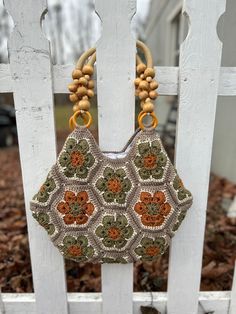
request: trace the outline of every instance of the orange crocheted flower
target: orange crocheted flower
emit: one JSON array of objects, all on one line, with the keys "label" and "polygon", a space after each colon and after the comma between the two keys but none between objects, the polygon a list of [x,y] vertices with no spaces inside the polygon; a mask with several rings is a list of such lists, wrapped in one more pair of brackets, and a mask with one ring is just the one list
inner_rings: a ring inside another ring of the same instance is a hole
[{"label": "orange crocheted flower", "polygon": [[150,246],[145,249],[145,253],[149,256],[153,256],[151,257],[158,255],[160,252],[160,250],[158,246],[157,246],[151,245],[153,246]]},{"label": "orange crocheted flower", "polygon": [[76,256],[81,256],[82,254],[82,248],[80,246],[76,245],[70,245],[72,246],[68,247],[67,252],[69,255]]},{"label": "orange crocheted flower", "polygon": [[71,160],[71,162],[72,166],[76,167],[78,166],[82,166],[84,162],[84,155],[78,151],[73,151],[70,156]]},{"label": "orange crocheted flower", "polygon": [[94,210],[94,205],[90,202],[88,202],[89,198],[88,193],[85,191],[78,192],[77,195],[75,192],[71,191],[66,191],[64,195],[64,200],[59,202],[57,206],[57,209],[63,216],[64,223],[69,225],[75,223],[79,225],[82,225],[86,223],[91,215],[93,214]]},{"label": "orange crocheted flower", "polygon": [[109,190],[114,193],[119,193],[121,191],[122,187],[120,180],[116,179],[110,179],[107,183],[108,190]]},{"label": "orange crocheted flower", "polygon": [[134,207],[134,211],[139,215],[141,216],[141,221],[144,226],[155,227],[161,226],[164,222],[165,221],[165,217],[169,214],[171,210],[171,206],[166,200],[165,194],[161,191],[156,191],[153,195],[149,192],[144,192],[144,191],[140,193],[140,202],[137,202]]},{"label": "orange crocheted flower", "polygon": [[152,154],[148,154],[150,155],[145,156],[143,160],[144,167],[148,169],[152,169],[156,168],[157,164],[157,155]]},{"label": "orange crocheted flower", "polygon": [[120,229],[119,229],[115,227],[110,227],[112,228],[108,229],[108,236],[114,240],[119,238],[121,234],[121,233]]}]

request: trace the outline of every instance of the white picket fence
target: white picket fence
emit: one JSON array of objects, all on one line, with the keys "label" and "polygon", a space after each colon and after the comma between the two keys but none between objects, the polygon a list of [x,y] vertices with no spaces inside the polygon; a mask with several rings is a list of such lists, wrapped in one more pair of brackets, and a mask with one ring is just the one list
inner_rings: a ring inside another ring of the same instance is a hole
[{"label": "white picket fence", "polygon": [[[66,293],[64,260],[53,246],[45,233],[32,218],[29,208],[29,202],[46,175],[56,158],[56,153],[53,102],[53,93],[66,93],[73,65],[51,65],[49,43],[42,33],[39,20],[46,7],[46,0],[5,0],[5,6],[14,21],[15,27],[9,41],[10,64],[0,64],[0,93],[13,92],[14,96],[28,227],[33,278],[35,293],[10,294],[2,293],[0,300],[0,312],[7,314],[123,314],[140,313],[139,306],[152,304],[163,314],[195,314],[212,313],[217,314],[236,313],[236,279],[232,292],[199,292],[208,188],[212,145],[217,95],[236,95],[236,68],[220,68],[222,45],[218,38],[216,31],[217,22],[225,10],[226,0],[184,0],[184,11],[190,19],[190,27],[188,35],[181,47],[179,67],[156,67],[157,78],[160,83],[159,91],[161,95],[178,95],[180,100],[177,133],[176,164],[181,176],[194,195],[194,203],[178,233],[171,243],[167,293],[133,293],[133,265],[102,265],[102,293]],[[100,147],[106,150],[116,150],[121,148],[134,131],[134,89],[133,82],[135,75],[135,41],[130,31],[130,23],[136,7],[136,0],[96,0],[96,9],[102,21],[102,36],[97,44],[97,78],[99,131]]]}]

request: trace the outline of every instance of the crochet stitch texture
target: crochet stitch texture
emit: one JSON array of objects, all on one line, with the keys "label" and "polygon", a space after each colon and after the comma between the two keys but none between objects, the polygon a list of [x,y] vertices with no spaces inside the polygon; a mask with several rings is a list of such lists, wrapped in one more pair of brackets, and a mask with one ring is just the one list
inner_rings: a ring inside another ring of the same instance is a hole
[{"label": "crochet stitch texture", "polygon": [[65,257],[80,262],[88,261],[95,263],[130,263],[138,260],[147,261],[155,260],[164,253],[192,203],[192,195],[184,186],[175,169],[171,163],[165,151],[158,134],[155,129],[146,129],[137,131],[127,144],[124,158],[114,154],[112,158],[101,152],[92,135],[86,127],[78,127],[68,137],[55,165],[51,169],[45,182],[33,199],[30,206],[34,217],[42,227],[46,229],[53,243]]}]

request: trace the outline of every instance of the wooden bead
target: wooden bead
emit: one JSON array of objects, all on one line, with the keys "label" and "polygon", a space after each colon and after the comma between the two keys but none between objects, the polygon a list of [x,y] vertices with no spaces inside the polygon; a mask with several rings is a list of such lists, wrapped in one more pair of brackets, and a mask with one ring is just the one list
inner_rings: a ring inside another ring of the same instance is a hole
[{"label": "wooden bead", "polygon": [[141,100],[145,100],[148,96],[148,92],[146,91],[142,91],[139,93],[139,97]]},{"label": "wooden bead", "polygon": [[82,77],[82,73],[81,70],[75,69],[72,73],[72,78],[74,79],[78,79]]},{"label": "wooden bead", "polygon": [[153,68],[147,68],[144,72],[144,74],[145,78],[149,77],[149,76],[153,78],[155,76],[155,72]]},{"label": "wooden bead", "polygon": [[150,83],[150,87],[153,91],[154,90],[159,86],[157,82],[154,80]]},{"label": "wooden bead", "polygon": [[152,77],[150,76],[149,75],[146,79],[146,80],[149,84],[152,80]]},{"label": "wooden bead", "polygon": [[87,94],[87,88],[83,86],[82,86],[78,87],[78,88],[76,93],[78,97],[81,97]]},{"label": "wooden bead", "polygon": [[90,80],[90,76],[88,75],[84,75],[84,77],[88,82]]},{"label": "wooden bead", "polygon": [[149,92],[149,97],[152,99],[156,99],[158,95],[158,93],[154,90],[153,90]]},{"label": "wooden bead", "polygon": [[87,86],[88,82],[84,77],[81,77],[79,80],[79,84],[84,85],[82,86]]},{"label": "wooden bead", "polygon": [[151,102],[145,102],[142,107],[143,111],[145,112],[149,112],[150,113],[154,111],[154,104]]},{"label": "wooden bead", "polygon": [[144,101],[141,101],[140,104],[141,109],[143,109],[143,107]]},{"label": "wooden bead", "polygon": [[78,102],[78,106],[80,110],[83,110],[88,111],[90,108],[90,102],[87,100],[82,100]]},{"label": "wooden bead", "polygon": [[77,85],[75,84],[69,84],[68,87],[69,91],[74,92],[76,92],[77,88]]},{"label": "wooden bead", "polygon": [[136,78],[134,81],[135,86],[139,86],[139,85],[142,80],[140,78]]},{"label": "wooden bead", "polygon": [[146,68],[146,65],[143,63],[141,63],[137,66],[136,70],[137,68],[137,73],[140,74],[144,72]]},{"label": "wooden bead", "polygon": [[85,74],[92,75],[93,73],[93,67],[90,65],[85,65],[82,70],[83,74]]},{"label": "wooden bead", "polygon": [[77,102],[73,107],[73,111],[75,112],[79,110],[79,107]]},{"label": "wooden bead", "polygon": [[87,92],[88,97],[92,98],[94,95],[94,91],[92,89],[88,89]]},{"label": "wooden bead", "polygon": [[78,101],[78,96],[74,93],[72,94],[71,95],[70,93],[69,98],[71,102],[75,102]]},{"label": "wooden bead", "polygon": [[148,82],[143,80],[143,81],[140,82],[139,87],[140,89],[147,90],[149,89],[149,85]]},{"label": "wooden bead", "polygon": [[93,89],[94,87],[94,81],[93,80],[89,80],[88,83],[87,87],[90,89]]}]

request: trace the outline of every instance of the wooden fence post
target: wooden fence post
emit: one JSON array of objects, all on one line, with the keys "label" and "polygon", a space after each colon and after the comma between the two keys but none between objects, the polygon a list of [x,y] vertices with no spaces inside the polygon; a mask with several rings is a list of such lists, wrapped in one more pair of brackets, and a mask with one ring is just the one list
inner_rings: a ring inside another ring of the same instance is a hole
[{"label": "wooden fence post", "polygon": [[6,8],[13,18],[15,26],[9,42],[10,56],[10,68],[11,70],[16,116],[22,174],[27,218],[34,288],[36,300],[36,308],[37,314],[53,314],[58,313],[63,314],[67,314],[67,303],[65,277],[63,258],[50,241],[44,230],[32,219],[32,215],[29,209],[29,202],[40,186],[45,178],[56,157],[56,151],[53,106],[53,97],[49,43],[41,31],[40,22],[41,15],[46,8],[46,0],[5,0]]},{"label": "wooden fence post", "polygon": [[179,76],[180,89],[179,94],[179,104],[176,153],[176,166],[186,185],[193,192],[194,203],[180,229],[172,241],[170,259],[168,283],[168,297],[167,308],[168,314],[196,314],[198,310],[198,301],[201,272],[204,235],[206,210],[208,193],[209,176],[213,135],[221,59],[222,44],[218,39],[216,28],[219,18],[224,11],[226,0],[184,0],[184,11],[190,17],[190,27],[188,35],[181,47],[180,53]]},{"label": "wooden fence post", "polygon": [[[135,41],[130,30],[130,21],[135,12],[136,6],[136,1],[132,0],[122,0],[118,1],[102,0],[96,0],[96,10],[102,21],[102,35],[97,44],[97,78],[99,137],[100,147],[104,150],[120,150],[132,134],[134,130],[134,87],[133,83],[135,76]],[[103,314],[131,314],[133,306],[133,264],[121,265],[107,265],[102,265],[102,286],[103,308]]]}]

